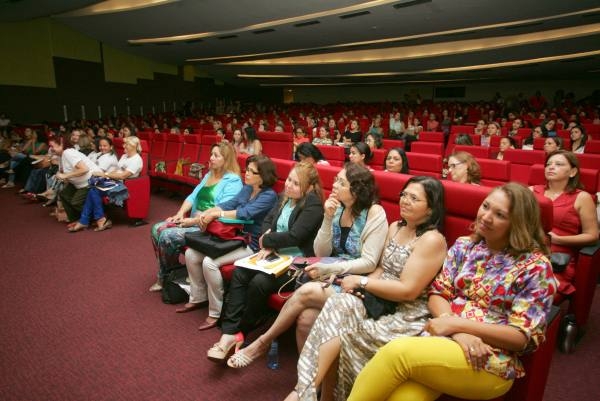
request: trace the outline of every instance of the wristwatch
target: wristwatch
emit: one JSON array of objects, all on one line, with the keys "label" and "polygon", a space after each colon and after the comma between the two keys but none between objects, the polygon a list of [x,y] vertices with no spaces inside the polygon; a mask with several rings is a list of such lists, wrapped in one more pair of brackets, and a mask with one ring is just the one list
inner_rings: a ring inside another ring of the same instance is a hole
[{"label": "wristwatch", "polygon": [[364,290],[367,284],[368,284],[369,278],[365,276],[361,277],[359,284],[360,286],[360,288]]}]

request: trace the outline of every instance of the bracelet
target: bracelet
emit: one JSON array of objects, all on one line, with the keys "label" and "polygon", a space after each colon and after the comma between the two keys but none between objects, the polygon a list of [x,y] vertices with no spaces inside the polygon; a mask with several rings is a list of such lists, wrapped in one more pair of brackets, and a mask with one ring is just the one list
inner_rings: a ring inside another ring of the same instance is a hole
[{"label": "bracelet", "polygon": [[226,212],[222,211],[220,213],[220,217],[223,218],[225,217],[224,213]]},{"label": "bracelet", "polygon": [[452,313],[444,312],[437,316],[439,318],[452,317],[456,316]]}]

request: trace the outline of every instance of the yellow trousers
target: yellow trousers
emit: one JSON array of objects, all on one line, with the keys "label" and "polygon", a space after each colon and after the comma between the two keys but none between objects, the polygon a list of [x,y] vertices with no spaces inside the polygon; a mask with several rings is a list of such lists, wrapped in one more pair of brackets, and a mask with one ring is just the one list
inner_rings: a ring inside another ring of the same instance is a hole
[{"label": "yellow trousers", "polygon": [[355,382],[348,401],[423,401],[434,400],[444,393],[456,397],[468,399],[491,399],[501,396],[509,390],[513,382],[482,370],[476,371],[469,365],[461,347],[451,339],[444,337],[404,337],[392,341],[380,349],[370,362],[364,367]]}]

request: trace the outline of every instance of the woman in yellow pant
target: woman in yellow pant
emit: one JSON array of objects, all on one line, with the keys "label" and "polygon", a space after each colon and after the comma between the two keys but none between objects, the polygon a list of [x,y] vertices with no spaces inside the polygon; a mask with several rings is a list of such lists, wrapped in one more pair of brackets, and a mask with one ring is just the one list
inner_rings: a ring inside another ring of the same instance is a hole
[{"label": "woman in yellow pant", "polygon": [[349,401],[404,400],[417,401],[434,400],[444,393],[463,398],[491,399],[502,395],[509,390],[514,379],[523,376],[525,372],[517,354],[532,351],[544,340],[546,319],[557,286],[549,262],[544,255],[547,251],[541,226],[539,208],[536,200],[524,186],[510,183],[493,190],[480,206],[471,236],[459,238],[450,250],[441,272],[434,281],[429,292],[428,308],[434,317],[426,325],[423,333],[429,336],[399,338],[382,347],[361,372],[355,381]]}]

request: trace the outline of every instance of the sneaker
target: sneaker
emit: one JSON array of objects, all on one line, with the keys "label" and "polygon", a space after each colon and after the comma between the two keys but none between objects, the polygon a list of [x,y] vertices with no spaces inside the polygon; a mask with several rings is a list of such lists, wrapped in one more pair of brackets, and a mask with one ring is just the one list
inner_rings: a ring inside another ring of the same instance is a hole
[{"label": "sneaker", "polygon": [[11,188],[15,187],[15,184],[14,183],[9,181],[10,182],[8,182],[1,187],[2,188]]},{"label": "sneaker", "polygon": [[6,172],[9,174],[14,174],[14,170],[10,169]]}]

